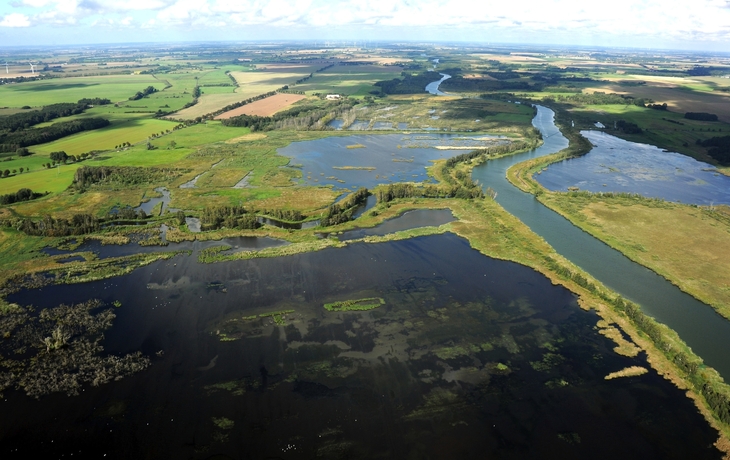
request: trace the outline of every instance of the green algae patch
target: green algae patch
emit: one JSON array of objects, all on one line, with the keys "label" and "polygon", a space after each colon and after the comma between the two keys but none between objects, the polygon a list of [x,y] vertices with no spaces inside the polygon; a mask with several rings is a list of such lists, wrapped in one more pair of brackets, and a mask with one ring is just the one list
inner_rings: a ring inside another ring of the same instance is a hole
[{"label": "green algae patch", "polygon": [[324,304],[324,308],[329,311],[339,312],[340,311],[368,311],[379,307],[386,304],[383,298],[375,297],[371,298],[367,298],[352,300],[338,301]]}]

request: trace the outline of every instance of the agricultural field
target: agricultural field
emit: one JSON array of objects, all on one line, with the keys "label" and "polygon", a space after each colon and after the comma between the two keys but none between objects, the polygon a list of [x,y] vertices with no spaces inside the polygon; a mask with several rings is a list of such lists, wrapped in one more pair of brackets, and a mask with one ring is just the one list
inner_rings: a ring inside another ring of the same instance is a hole
[{"label": "agricultural field", "polygon": [[378,90],[373,85],[376,81],[387,80],[399,77],[403,68],[398,66],[362,65],[337,65],[317,73],[310,80],[291,88],[299,91],[303,91],[310,95],[314,93],[333,93],[362,98],[369,95],[371,91]]},{"label": "agricultural field", "polygon": [[301,100],[306,98],[306,96],[296,94],[280,93],[272,96],[250,103],[217,116],[215,119],[225,119],[244,114],[249,115],[263,116],[267,117],[287,108],[293,104]]},{"label": "agricultural field", "polygon": [[259,69],[246,71],[238,70],[231,70],[230,74],[236,81],[239,87],[203,87],[201,96],[196,105],[172,114],[172,118],[187,120],[209,114],[229,105],[263,94],[274,91],[288,85],[293,85],[295,81],[306,77],[318,67],[314,66],[299,66],[295,65],[285,66],[270,65]]}]

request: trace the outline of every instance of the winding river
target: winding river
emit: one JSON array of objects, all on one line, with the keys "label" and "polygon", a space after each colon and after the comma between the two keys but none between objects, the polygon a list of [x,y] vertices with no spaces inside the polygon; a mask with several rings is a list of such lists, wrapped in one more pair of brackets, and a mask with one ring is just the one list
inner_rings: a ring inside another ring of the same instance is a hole
[{"label": "winding river", "polygon": [[497,201],[509,212],[516,216],[536,233],[541,236],[559,253],[623,296],[641,305],[643,311],[675,330],[680,336],[706,363],[714,368],[725,378],[730,377],[730,356],[725,352],[730,346],[730,323],[717,314],[712,308],[683,292],[662,277],[629,259],[622,254],[573,225],[566,219],[543,205],[531,195],[521,191],[506,180],[506,171],[510,166],[528,159],[551,154],[567,147],[568,141],[554,124],[554,111],[537,105],[538,112],[532,123],[543,134],[544,144],[533,151],[489,161],[473,170],[473,178],[498,192]]}]

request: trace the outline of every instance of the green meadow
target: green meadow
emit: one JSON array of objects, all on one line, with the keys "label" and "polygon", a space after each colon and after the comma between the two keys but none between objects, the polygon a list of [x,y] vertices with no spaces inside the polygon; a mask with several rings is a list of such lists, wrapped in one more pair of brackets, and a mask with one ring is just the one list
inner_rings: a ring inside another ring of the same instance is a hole
[{"label": "green meadow", "polygon": [[108,98],[113,102],[124,101],[150,85],[161,91],[166,85],[151,75],[114,75],[112,76],[102,76],[52,79],[27,82],[16,85],[0,85],[0,99],[2,106],[13,107],[20,107],[24,106],[39,107],[55,103],[68,102],[75,102],[83,98]]}]

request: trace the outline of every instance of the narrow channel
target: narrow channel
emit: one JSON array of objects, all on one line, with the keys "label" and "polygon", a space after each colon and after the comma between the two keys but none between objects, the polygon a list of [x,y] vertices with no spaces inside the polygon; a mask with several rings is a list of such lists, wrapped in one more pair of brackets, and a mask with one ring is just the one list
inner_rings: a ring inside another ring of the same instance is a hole
[{"label": "narrow channel", "polygon": [[554,124],[554,112],[546,107],[537,106],[538,111],[532,123],[543,134],[544,144],[533,151],[488,161],[473,170],[473,179],[492,188],[498,193],[497,200],[506,210],[518,218],[549,243],[559,253],[623,296],[641,305],[643,311],[675,330],[686,343],[710,366],[714,368],[725,378],[730,380],[730,355],[725,352],[730,346],[730,322],[721,317],[709,306],[688,295],[654,272],[632,261],[616,250],[571,224],[568,220],[541,204],[535,197],[516,188],[506,178],[506,171],[512,165],[532,158],[550,154],[568,147],[568,141]]}]

